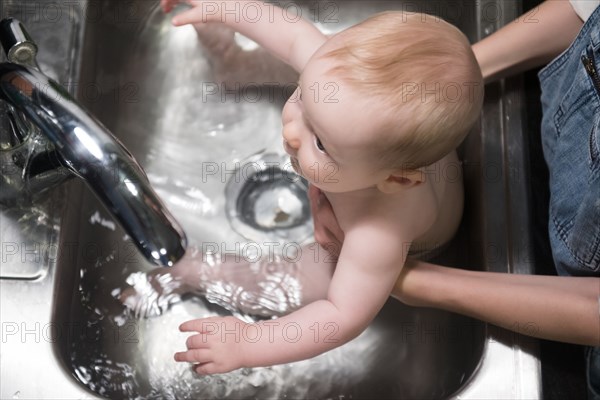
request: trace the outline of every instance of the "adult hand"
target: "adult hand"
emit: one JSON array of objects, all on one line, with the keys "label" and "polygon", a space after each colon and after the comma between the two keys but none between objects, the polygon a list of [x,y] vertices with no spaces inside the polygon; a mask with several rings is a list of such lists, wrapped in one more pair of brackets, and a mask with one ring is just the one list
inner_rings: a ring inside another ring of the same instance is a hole
[{"label": "adult hand", "polygon": [[314,185],[309,185],[309,197],[314,225],[314,234],[316,242],[329,252],[332,257],[337,258],[340,253],[344,239],[344,233],[338,223],[331,205],[324,193]]},{"label": "adult hand", "polygon": [[436,271],[437,266],[415,259],[407,258],[399,276],[398,277],[391,294],[391,296],[405,304],[416,307],[427,306],[426,295],[426,291],[423,291],[423,287],[426,286],[427,279]]}]

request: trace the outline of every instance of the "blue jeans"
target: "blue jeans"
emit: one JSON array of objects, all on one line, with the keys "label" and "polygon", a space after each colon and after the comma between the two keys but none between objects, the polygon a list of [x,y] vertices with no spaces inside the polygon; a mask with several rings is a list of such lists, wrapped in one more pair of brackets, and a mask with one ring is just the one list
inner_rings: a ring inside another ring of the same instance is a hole
[{"label": "blue jeans", "polygon": [[586,371],[588,387],[588,399],[593,400],[600,400],[600,347],[588,347],[586,350]]},{"label": "blue jeans", "polygon": [[[553,258],[557,271],[561,275],[586,276],[600,276],[600,10],[599,6],[586,22],[576,39],[566,51],[538,73],[542,90],[542,145],[549,172],[550,201],[548,226]],[[600,400],[600,347],[586,349],[588,385],[590,398]]]}]

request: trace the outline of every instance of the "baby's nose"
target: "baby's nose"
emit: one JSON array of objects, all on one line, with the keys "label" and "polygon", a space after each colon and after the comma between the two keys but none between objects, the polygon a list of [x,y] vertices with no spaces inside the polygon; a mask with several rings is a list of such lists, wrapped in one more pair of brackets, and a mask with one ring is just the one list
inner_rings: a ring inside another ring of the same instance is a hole
[{"label": "baby's nose", "polygon": [[299,137],[293,127],[285,127],[283,131],[283,138],[286,144],[290,147],[297,150],[300,146],[300,142]]},{"label": "baby's nose", "polygon": [[295,150],[299,149],[300,146],[300,142],[297,140],[287,140],[284,136],[285,143],[290,147]]}]

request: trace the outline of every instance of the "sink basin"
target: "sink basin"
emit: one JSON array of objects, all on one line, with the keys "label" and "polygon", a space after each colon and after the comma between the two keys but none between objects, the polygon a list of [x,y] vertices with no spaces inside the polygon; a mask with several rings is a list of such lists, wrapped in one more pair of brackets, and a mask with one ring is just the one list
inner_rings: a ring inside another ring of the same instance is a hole
[{"label": "sink basin", "polygon": [[[93,396],[113,398],[180,398],[405,399],[480,398],[514,398],[539,395],[535,344],[478,321],[439,310],[410,308],[391,298],[369,328],[356,340],[311,360],[268,368],[243,369],[221,376],[197,377],[187,365],[173,362],[173,353],[184,348],[185,336],[176,329],[181,322],[194,318],[235,313],[198,295],[184,296],[152,316],[139,317],[115,298],[115,290],[126,286],[136,274],[152,272],[155,267],[147,263],[95,197],[79,182],[69,183],[65,210],[62,220],[52,303],[52,326],[67,327],[51,342],[55,356],[62,369]],[[191,245],[199,249],[216,248],[229,252],[242,252],[249,247],[261,249],[270,236],[246,236],[227,208],[231,183],[250,159],[282,155],[280,113],[293,81],[267,84],[247,83],[232,89],[220,80],[245,69],[245,65],[217,66],[200,44],[192,27],[173,28],[156,3],[144,0],[128,2],[126,7],[110,0],[88,2],[101,12],[85,21],[78,99],[122,141],[146,171],[153,187],[186,231]],[[466,206],[462,226],[449,248],[434,261],[446,265],[496,272],[529,273],[534,269],[528,254],[526,181],[520,175],[525,168],[523,138],[520,125],[519,84],[517,80],[489,87],[482,119],[459,150],[465,173]],[[482,16],[493,7],[509,20],[517,11],[495,2],[298,1],[289,10],[302,13],[327,33],[334,33],[377,12],[390,9],[427,12],[441,16],[455,24],[474,42],[501,22],[498,15],[488,21]],[[249,59],[261,56],[243,36],[235,39],[248,48]],[[288,240],[311,241],[304,236]],[[277,236],[278,247],[286,243]],[[289,215],[277,213],[278,220]]]}]

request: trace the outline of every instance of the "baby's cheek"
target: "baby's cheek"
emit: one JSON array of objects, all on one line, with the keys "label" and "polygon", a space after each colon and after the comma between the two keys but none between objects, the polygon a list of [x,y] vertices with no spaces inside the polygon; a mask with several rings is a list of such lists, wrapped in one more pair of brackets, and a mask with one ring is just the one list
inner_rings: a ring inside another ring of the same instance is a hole
[{"label": "baby's cheek", "polygon": [[318,162],[312,161],[310,162],[302,162],[300,165],[303,177],[307,179],[309,182],[317,184],[321,183],[322,179],[322,169]]}]

